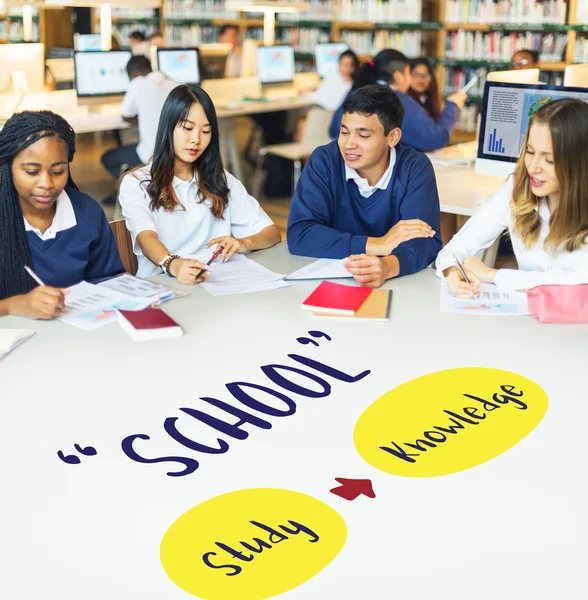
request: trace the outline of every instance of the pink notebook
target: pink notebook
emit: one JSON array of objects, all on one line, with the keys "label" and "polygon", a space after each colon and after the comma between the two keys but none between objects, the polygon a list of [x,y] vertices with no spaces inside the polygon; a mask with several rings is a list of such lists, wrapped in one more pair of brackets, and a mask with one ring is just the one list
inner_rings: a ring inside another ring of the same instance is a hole
[{"label": "pink notebook", "polygon": [[306,310],[310,310],[316,313],[329,313],[353,315],[369,296],[372,290],[367,288],[345,285],[324,280],[302,304],[302,309]]},{"label": "pink notebook", "polygon": [[119,323],[134,341],[143,341],[168,337],[174,337],[183,335],[183,331],[181,327],[163,311],[157,308],[148,308],[143,310],[135,311],[119,310]]}]

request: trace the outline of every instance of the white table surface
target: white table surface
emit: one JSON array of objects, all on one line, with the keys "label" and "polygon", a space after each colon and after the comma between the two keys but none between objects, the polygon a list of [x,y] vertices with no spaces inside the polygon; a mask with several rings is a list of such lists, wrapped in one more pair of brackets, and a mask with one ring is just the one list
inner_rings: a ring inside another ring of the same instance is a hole
[{"label": "white table surface", "polygon": [[[293,282],[290,287],[269,292],[215,298],[199,287],[190,288],[193,296],[166,303],[163,308],[186,329],[184,337],[135,344],[116,323],[88,333],[59,322],[36,322],[14,317],[0,319],[0,327],[31,328],[38,333],[0,363],[2,418],[0,422],[0,469],[3,476],[0,517],[0,597],[15,600],[103,600],[107,598],[184,600],[193,597],[174,585],[160,566],[159,544],[167,528],[188,509],[219,494],[251,487],[276,487],[302,492],[329,504],[345,519],[349,533],[345,547],[326,569],[282,597],[294,600],[355,599],[532,600],[579,599],[584,596],[587,519],[585,422],[588,418],[585,377],[588,325],[544,325],[529,317],[511,318],[468,317],[439,313],[439,283],[432,270],[386,283],[393,290],[392,321],[383,323],[317,319],[299,308],[317,281]],[[424,374],[460,367],[490,367],[515,372],[541,385],[549,397],[549,410],[539,426],[513,448],[484,464],[453,475],[420,479],[392,476],[372,468],[359,457],[353,445],[353,426],[363,411],[386,391]],[[179,417],[178,428],[187,436],[211,444],[220,436],[178,411],[183,407],[203,407],[199,398],[206,396],[231,401],[225,383],[237,381],[267,384],[261,365],[293,363],[286,357],[294,351],[354,375],[368,368],[372,374],[352,386],[333,379],[331,396],[317,399],[291,395],[297,405],[297,414],[286,418],[266,417],[273,425],[268,431],[247,424],[248,440],[230,440],[226,455],[200,455],[172,440],[162,428],[166,417]],[[179,463],[136,464],[121,452],[121,439],[142,432],[151,438],[136,442],[136,449],[146,457],[185,456],[197,458],[201,467],[188,477],[166,477]],[[329,493],[336,477],[371,478],[377,498],[348,502]],[[289,256],[284,245],[251,256],[276,271],[291,272],[309,260]],[[74,454],[73,443],[95,446],[98,454],[75,465],[63,464],[56,455],[58,450]],[[295,341],[312,329],[324,331],[333,338],[316,348]]]}]

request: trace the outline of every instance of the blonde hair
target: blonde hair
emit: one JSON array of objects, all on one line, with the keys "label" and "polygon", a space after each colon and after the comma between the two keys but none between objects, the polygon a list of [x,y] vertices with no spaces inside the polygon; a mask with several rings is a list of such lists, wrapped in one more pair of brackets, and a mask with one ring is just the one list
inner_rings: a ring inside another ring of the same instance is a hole
[{"label": "blonde hair", "polygon": [[511,207],[513,212],[514,233],[520,237],[528,250],[537,242],[540,232],[540,218],[537,208],[539,200],[533,193],[525,163],[529,134],[534,124],[545,124],[549,127],[552,140],[555,171],[560,187],[560,200],[552,212],[549,223],[549,232],[543,245],[546,251],[555,251],[561,247],[568,252],[576,251],[582,247],[588,234],[588,104],[580,100],[570,99],[563,99],[546,104],[531,117],[521,154],[516,167]]}]

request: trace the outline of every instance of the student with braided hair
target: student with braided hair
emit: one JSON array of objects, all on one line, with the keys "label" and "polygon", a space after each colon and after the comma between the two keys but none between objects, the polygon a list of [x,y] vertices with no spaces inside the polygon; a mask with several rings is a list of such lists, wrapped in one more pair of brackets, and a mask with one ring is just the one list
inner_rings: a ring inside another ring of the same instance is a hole
[{"label": "student with braided hair", "polygon": [[[33,318],[50,319],[60,315],[64,307],[65,288],[84,280],[95,280],[124,272],[114,238],[103,210],[97,202],[77,189],[69,174],[69,165],[75,153],[75,133],[69,124],[60,116],[48,111],[18,113],[9,119],[0,133],[0,315],[18,315]],[[30,265],[45,284],[39,287],[23,268]]]}]

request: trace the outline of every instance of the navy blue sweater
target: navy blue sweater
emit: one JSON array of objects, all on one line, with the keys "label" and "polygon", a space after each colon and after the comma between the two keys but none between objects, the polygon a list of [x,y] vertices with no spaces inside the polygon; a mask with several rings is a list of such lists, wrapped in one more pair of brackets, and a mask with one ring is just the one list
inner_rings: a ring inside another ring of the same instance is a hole
[{"label": "navy blue sweater", "polygon": [[424,155],[401,145],[396,146],[396,160],[390,181],[385,191],[378,189],[368,198],[362,197],[356,183],[345,178],[344,162],[336,141],[316,149],[305,166],[293,197],[289,215],[287,234],[287,243],[292,254],[324,258],[340,259],[350,255],[365,253],[367,237],[381,237],[401,220],[420,219],[430,225],[436,232],[434,237],[409,240],[399,245],[392,253],[400,262],[400,275],[411,274],[424,268],[433,262],[442,246],[440,234],[440,210],[435,175],[429,159]]},{"label": "navy blue sweater", "polygon": [[71,201],[77,222],[76,226],[57,233],[56,238],[44,241],[33,231],[27,231],[27,239],[32,257],[33,269],[45,284],[54,287],[68,287],[84,280],[88,281],[101,279],[121,273],[125,271],[120,259],[114,236],[101,206],[89,196],[79,191],[68,188],[66,191]]},{"label": "navy blue sweater", "polygon": [[[405,110],[402,126],[402,144],[423,152],[435,151],[448,145],[451,132],[456,122],[458,114],[458,106],[452,102],[447,102],[438,122],[429,116],[423,107],[413,98],[407,94],[395,90]],[[329,136],[334,139],[338,138],[343,114],[342,104],[334,114],[329,129]]]}]

